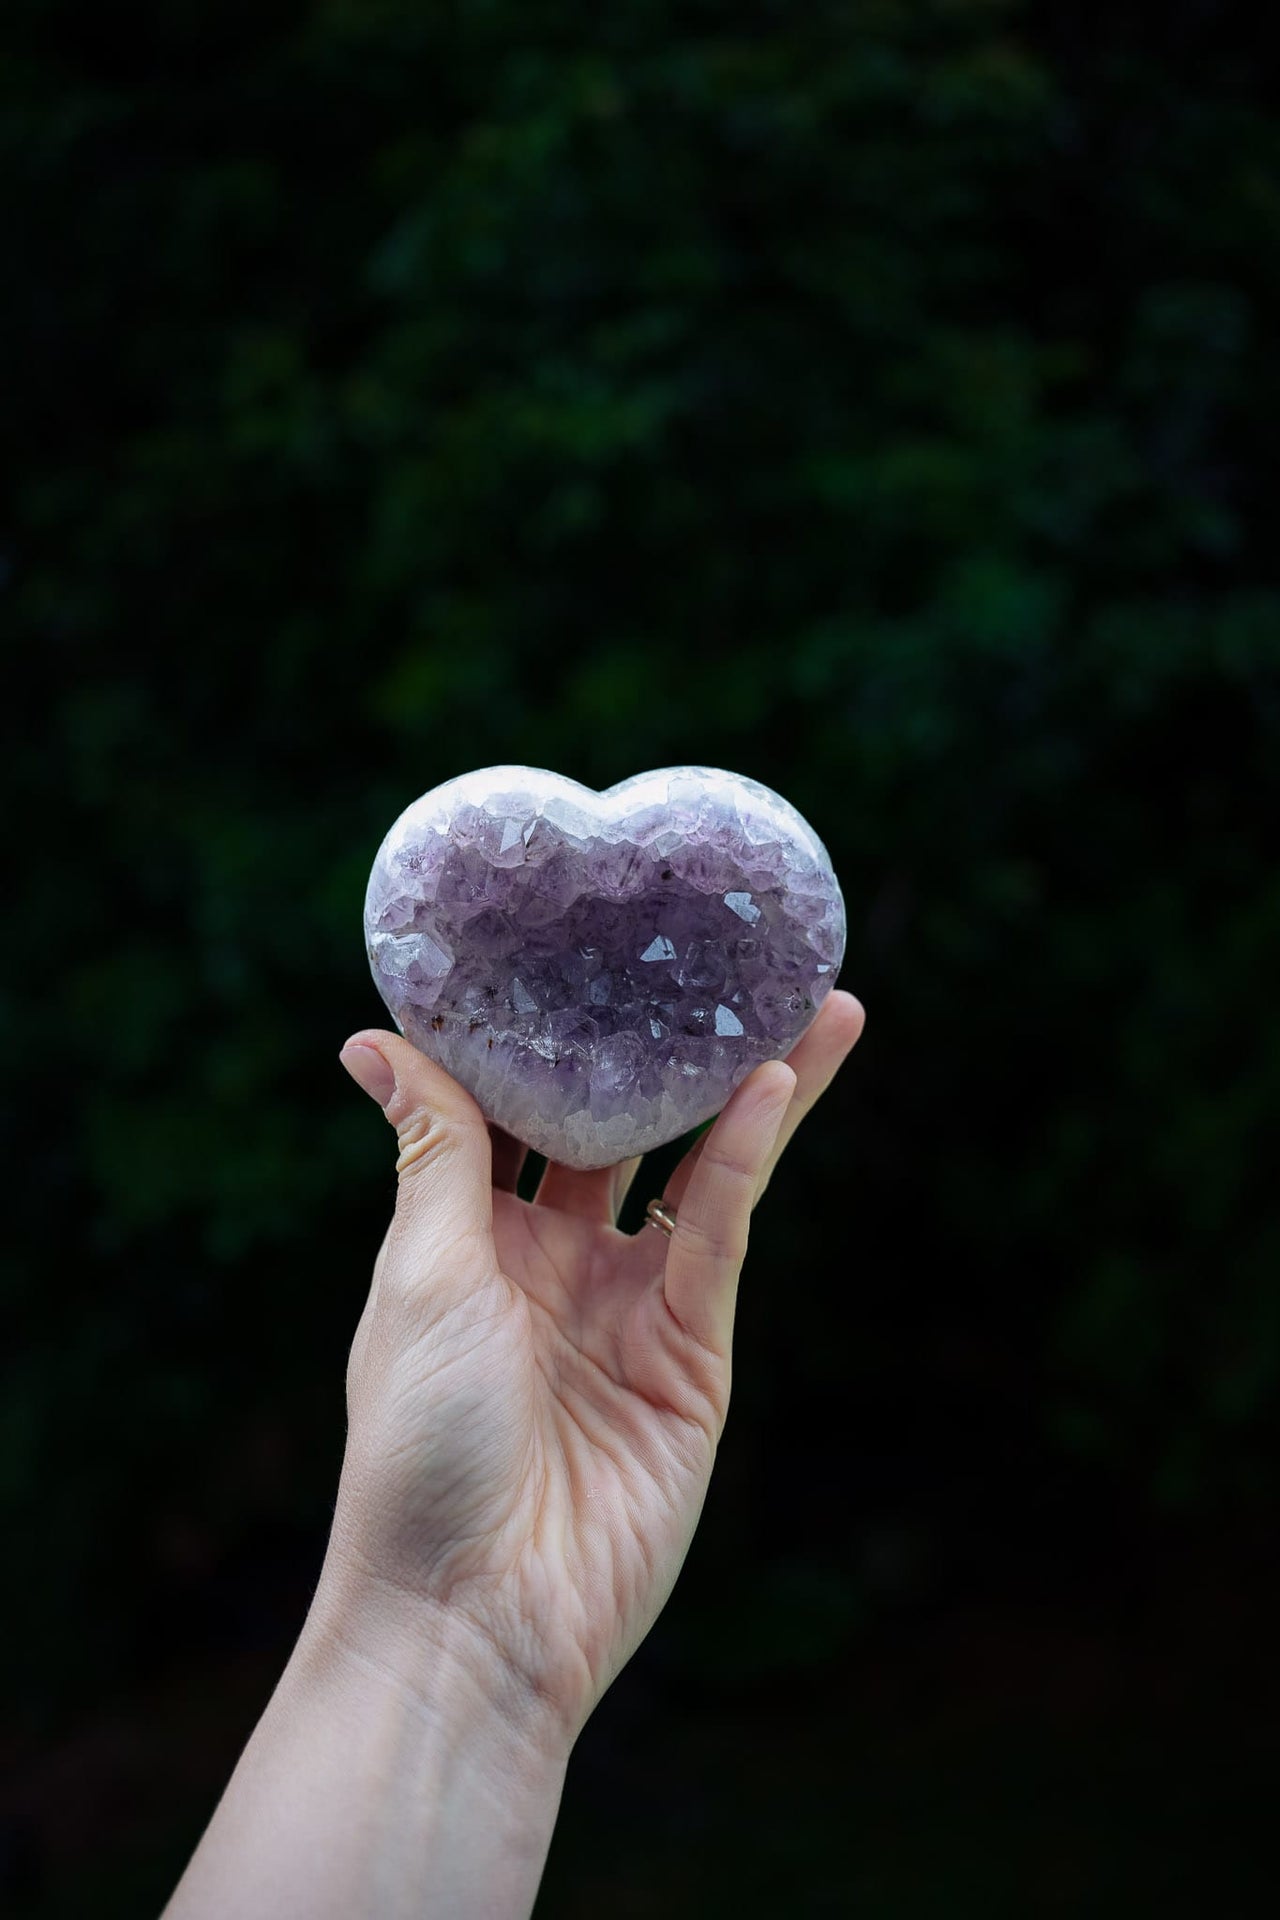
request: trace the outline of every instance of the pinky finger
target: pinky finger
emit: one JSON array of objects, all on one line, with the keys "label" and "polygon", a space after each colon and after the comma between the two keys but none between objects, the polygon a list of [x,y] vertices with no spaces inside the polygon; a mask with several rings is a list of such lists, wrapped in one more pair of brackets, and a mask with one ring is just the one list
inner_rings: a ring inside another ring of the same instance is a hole
[{"label": "pinky finger", "polygon": [[794,1092],[797,1074],[783,1061],[765,1062],[737,1089],[700,1144],[700,1151],[681,1200],[667,1252],[662,1288],[669,1311],[690,1337],[722,1358],[728,1358],[739,1279],[757,1187]]}]

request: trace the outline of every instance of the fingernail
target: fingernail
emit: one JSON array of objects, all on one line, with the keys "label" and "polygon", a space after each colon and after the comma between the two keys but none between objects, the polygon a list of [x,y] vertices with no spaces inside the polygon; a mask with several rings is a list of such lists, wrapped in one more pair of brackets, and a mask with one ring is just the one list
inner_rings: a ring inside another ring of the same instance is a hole
[{"label": "fingernail", "polygon": [[344,1046],[339,1055],[340,1061],[359,1086],[385,1108],[395,1090],[395,1075],[390,1065],[378,1050],[368,1045],[362,1043]]}]

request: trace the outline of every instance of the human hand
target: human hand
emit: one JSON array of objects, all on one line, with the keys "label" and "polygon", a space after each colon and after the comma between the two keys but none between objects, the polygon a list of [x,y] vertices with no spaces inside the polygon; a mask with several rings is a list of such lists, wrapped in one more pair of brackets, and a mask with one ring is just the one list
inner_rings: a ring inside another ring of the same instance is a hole
[{"label": "human hand", "polygon": [[865,1013],[853,995],[833,990],[789,1058],[757,1067],[677,1165],[662,1197],[679,1212],[671,1239],[647,1228],[625,1235],[615,1222],[641,1160],[582,1174],[549,1162],[532,1202],[515,1191],[525,1149],[485,1120],[471,1094],[399,1036],[372,1029],[354,1034],[340,1056],[358,1082],[383,1103],[399,1143],[397,1199],[352,1348],[347,1377],[348,1441],[320,1594],[341,1636],[359,1639],[373,1619],[411,1665],[415,1640],[470,1649],[510,1696],[571,1744],[597,1701],[651,1626],[672,1588],[696,1527],[729,1403],[734,1307],[751,1214],[789,1141],[860,1036]]}]

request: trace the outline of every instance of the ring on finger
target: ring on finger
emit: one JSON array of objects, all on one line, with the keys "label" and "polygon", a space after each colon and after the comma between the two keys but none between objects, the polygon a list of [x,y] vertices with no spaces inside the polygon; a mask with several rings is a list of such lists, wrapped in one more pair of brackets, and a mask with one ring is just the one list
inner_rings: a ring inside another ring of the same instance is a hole
[{"label": "ring on finger", "polygon": [[654,1197],[649,1201],[646,1211],[646,1223],[657,1228],[670,1237],[673,1233],[677,1217],[677,1209],[675,1205]]}]

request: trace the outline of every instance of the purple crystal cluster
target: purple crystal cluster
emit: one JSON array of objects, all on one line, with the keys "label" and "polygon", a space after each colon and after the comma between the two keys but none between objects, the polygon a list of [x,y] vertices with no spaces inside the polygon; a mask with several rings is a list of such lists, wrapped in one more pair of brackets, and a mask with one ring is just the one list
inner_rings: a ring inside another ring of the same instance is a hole
[{"label": "purple crystal cluster", "polygon": [[834,984],[843,956],[846,926],[843,898],[823,844],[799,813],[768,786],[721,770],[687,765],[637,775],[599,793],[547,770],[500,765],[459,776],[421,796],[397,819],[376,855],[366,894],[363,925],[373,978],[400,1032],[471,1092],[487,1118],[539,1153],[576,1170],[603,1167],[663,1145],[718,1113],[735,1087],[761,1062],[788,1054]]}]

